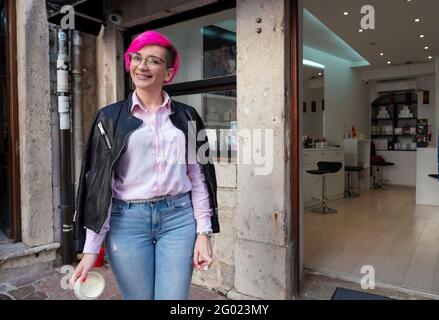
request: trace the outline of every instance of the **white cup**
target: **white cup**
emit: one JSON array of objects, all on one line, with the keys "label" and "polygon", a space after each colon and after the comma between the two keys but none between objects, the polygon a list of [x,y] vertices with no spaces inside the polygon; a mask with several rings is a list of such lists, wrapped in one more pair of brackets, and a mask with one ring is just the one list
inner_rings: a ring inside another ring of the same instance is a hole
[{"label": "white cup", "polygon": [[103,276],[96,272],[91,271],[87,273],[86,282],[82,282],[82,278],[80,276],[75,283],[74,292],[77,298],[81,300],[93,300],[98,298],[102,293],[105,287],[105,280]]}]

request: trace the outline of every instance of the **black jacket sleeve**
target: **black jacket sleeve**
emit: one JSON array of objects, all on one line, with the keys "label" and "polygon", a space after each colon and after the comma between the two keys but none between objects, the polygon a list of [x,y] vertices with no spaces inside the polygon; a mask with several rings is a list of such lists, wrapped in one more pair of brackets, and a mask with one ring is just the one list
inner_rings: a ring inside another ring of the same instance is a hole
[{"label": "black jacket sleeve", "polygon": [[77,253],[82,253],[84,247],[86,236],[86,230],[84,226],[84,214],[85,202],[87,194],[86,181],[87,173],[90,168],[90,164],[92,145],[93,138],[95,133],[96,127],[100,113],[98,113],[95,118],[92,124],[89,135],[85,152],[82,161],[81,169],[78,186],[75,207],[75,212],[73,221],[74,225],[74,248]]},{"label": "black jacket sleeve", "polygon": [[[210,197],[210,204],[213,211],[213,214],[211,218],[211,222],[213,233],[220,233],[220,228],[218,218],[217,190],[217,183],[215,169],[213,162],[213,158],[210,151],[210,148],[207,148],[205,156],[208,157],[207,163],[201,166],[206,179],[210,183],[207,183],[208,190]],[[195,117],[197,130],[197,137],[200,130],[206,130],[202,119],[194,107],[192,112],[195,113]],[[201,135],[204,138],[200,141],[197,140],[197,151],[203,145],[209,145],[207,134]]]}]

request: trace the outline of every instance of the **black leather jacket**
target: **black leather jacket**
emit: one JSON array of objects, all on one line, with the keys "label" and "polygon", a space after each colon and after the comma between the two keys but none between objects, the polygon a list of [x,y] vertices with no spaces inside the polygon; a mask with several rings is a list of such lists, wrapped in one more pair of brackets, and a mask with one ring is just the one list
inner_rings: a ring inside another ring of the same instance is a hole
[{"label": "black leather jacket", "polygon": [[[132,102],[132,92],[127,99],[107,106],[99,111],[92,125],[84,157],[82,163],[76,202],[76,209],[74,219],[74,244],[76,252],[83,252],[87,227],[98,234],[105,222],[112,197],[112,176],[113,166],[120,156],[127,140],[128,136],[142,124],[142,120],[135,117],[130,113]],[[193,131],[187,130],[190,124],[196,123],[197,137],[199,131],[205,128],[201,118],[193,107],[171,100],[171,110],[170,119],[174,126],[184,132],[186,139],[186,161],[188,157],[188,135]],[[213,232],[218,234],[219,230],[217,195],[217,185],[214,165],[209,157],[207,164],[200,163],[204,174],[213,213],[211,220]],[[196,151],[202,146],[209,156],[208,152],[207,135],[203,141],[196,140]],[[189,137],[190,147],[194,137]]]}]

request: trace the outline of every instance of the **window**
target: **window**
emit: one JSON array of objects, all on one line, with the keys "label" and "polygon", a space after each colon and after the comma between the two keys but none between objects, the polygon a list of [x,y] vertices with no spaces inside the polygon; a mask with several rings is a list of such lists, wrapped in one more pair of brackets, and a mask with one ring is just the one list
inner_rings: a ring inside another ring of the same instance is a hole
[{"label": "window", "polygon": [[[163,21],[157,21],[143,27],[136,27],[129,31],[126,40],[126,48],[134,37],[145,30],[155,30],[167,36],[174,44],[179,52],[181,61],[181,68],[171,84],[164,87],[174,100],[194,106],[202,118],[208,131],[209,140],[213,151],[217,151],[217,156],[222,158],[226,157],[228,161],[236,157],[236,136],[233,132],[236,128],[236,8],[236,3],[231,1],[226,3],[218,3],[187,13],[182,17],[176,16],[168,18]],[[133,88],[128,74],[129,91]],[[216,136],[216,142],[212,141]]]}]

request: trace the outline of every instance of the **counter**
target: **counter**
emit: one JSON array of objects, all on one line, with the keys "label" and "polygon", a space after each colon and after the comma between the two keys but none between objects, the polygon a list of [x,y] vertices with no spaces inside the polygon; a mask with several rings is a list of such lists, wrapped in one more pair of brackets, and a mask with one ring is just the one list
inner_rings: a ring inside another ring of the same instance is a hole
[{"label": "counter", "polygon": [[439,206],[439,181],[429,176],[429,174],[438,174],[438,161],[437,148],[418,148],[416,154],[417,152],[416,171],[416,203],[419,204],[426,205]]},{"label": "counter", "polygon": [[[416,175],[417,151],[377,151],[377,154],[383,156],[386,161],[395,163],[395,165],[383,168],[383,179],[385,184],[400,186],[415,187],[416,185]],[[376,169],[375,165],[373,168]]]},{"label": "counter", "polygon": [[309,151],[338,151],[343,150],[340,147],[330,146],[322,148],[303,148],[304,152]]}]

